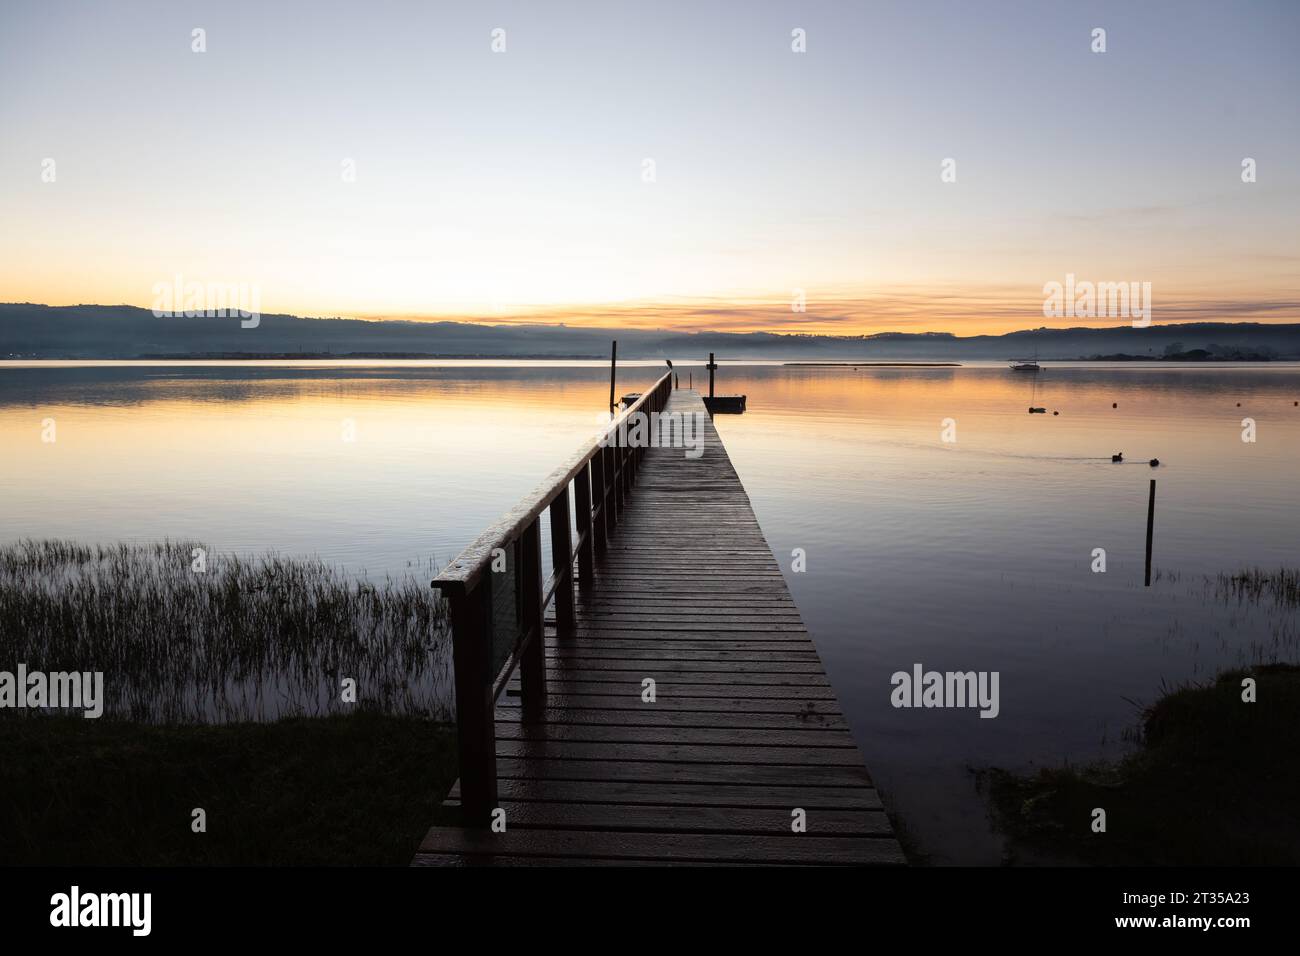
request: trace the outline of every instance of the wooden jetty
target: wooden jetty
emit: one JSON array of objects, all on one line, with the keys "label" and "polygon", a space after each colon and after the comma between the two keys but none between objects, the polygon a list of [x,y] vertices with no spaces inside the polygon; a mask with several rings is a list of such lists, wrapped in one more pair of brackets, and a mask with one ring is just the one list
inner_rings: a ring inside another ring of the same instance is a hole
[{"label": "wooden jetty", "polygon": [[[905,860],[800,615],[752,511],[746,492],[695,390],[674,390],[667,374],[618,419],[625,424],[637,411],[682,416],[702,428],[702,454],[691,458],[683,447],[635,447],[634,433],[612,425],[607,442],[593,441],[448,566],[434,583],[451,600],[461,774],[412,862],[417,865],[902,864]],[[541,515],[548,514],[554,570],[543,582]]]}]

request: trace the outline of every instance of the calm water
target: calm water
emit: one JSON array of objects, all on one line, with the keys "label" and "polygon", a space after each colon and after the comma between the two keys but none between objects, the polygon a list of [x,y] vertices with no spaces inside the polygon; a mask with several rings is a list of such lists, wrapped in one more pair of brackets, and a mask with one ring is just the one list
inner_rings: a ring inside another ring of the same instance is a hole
[{"label": "calm water", "polygon": [[[751,365],[722,369],[722,391],[749,394],[748,414],[718,418],[718,426],[822,655],[874,777],[921,848],[939,862],[997,862],[1003,853],[968,768],[992,764],[1020,768],[1122,753],[1121,734],[1163,686],[1210,676],[1223,666],[1296,655],[1295,620],[1271,607],[1240,607],[1217,600],[1205,577],[1255,566],[1295,565],[1300,526],[1300,368],[1050,367],[1034,378],[998,366],[951,369],[835,369]],[[608,389],[606,367],[464,363],[22,366],[0,363],[0,541],[30,536],[99,541],[196,538],[220,550],[314,555],[374,577],[447,561],[596,429]],[[899,710],[889,706],[890,674],[919,662],[928,669],[1000,671],[1001,715],[982,721],[973,710]],[[1147,494],[1149,478],[1158,478],[1154,587],[1141,587]],[[658,364],[622,369],[619,393],[649,384],[661,371]],[[793,548],[807,551],[807,573],[789,573]],[[1107,552],[1107,573],[1090,571],[1095,547]],[[1241,441],[1245,417],[1256,421],[1257,441]],[[941,441],[943,419],[954,419],[956,442]],[[58,441],[42,442],[45,419],[53,419]],[[1133,463],[1111,464],[1120,450]]]}]

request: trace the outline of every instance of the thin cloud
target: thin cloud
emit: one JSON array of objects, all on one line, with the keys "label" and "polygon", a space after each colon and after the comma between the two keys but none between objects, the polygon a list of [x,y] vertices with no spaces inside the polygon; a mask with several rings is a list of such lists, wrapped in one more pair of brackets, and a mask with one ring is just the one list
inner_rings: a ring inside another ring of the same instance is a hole
[{"label": "thin cloud", "polygon": [[[990,289],[963,289],[904,290],[861,295],[838,294],[820,297],[810,289],[805,312],[793,312],[789,298],[733,299],[710,297],[687,301],[679,300],[633,302],[524,310],[508,316],[457,315],[401,316],[408,320],[454,320],[496,325],[555,325],[673,331],[707,331],[824,332],[843,335],[868,334],[885,331],[943,331],[970,335],[1060,324],[1043,318],[1041,287],[1028,284]],[[1153,320],[1163,322],[1261,321],[1278,323],[1300,321],[1300,298],[1292,297],[1163,295],[1157,287],[1153,292]],[[1072,323],[1104,326],[1110,319],[1080,319]]]}]

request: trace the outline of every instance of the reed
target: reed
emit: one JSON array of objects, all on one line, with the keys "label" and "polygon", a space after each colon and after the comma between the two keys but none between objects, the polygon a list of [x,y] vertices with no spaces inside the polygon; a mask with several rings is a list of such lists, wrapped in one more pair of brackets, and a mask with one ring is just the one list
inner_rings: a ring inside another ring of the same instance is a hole
[{"label": "reed", "polygon": [[1217,581],[1217,595],[1226,603],[1234,598],[1240,604],[1248,602],[1259,603],[1268,600],[1279,608],[1300,608],[1300,569],[1283,567],[1273,570],[1265,570],[1257,567],[1230,574],[1219,574]]},{"label": "reed", "polygon": [[[216,553],[197,542],[87,545],[67,541],[26,539],[0,548],[0,660],[26,663],[30,671],[103,671],[107,715],[140,721],[213,723],[346,713],[360,710],[448,718],[450,660],[446,607],[427,587],[428,573],[378,582],[354,578],[317,559],[294,559],[271,553],[252,558]],[[345,677],[356,680],[357,703],[344,703],[341,690]],[[195,548],[206,551],[206,570],[192,570]]]}]

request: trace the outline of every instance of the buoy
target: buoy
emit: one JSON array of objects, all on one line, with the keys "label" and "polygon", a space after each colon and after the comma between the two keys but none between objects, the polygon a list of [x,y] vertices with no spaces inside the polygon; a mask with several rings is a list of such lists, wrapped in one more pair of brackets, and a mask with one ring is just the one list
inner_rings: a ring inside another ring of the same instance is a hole
[{"label": "buoy", "polygon": [[1112,455],[1111,462],[1123,462],[1123,453],[1117,453]]},{"label": "buoy", "polygon": [[1241,407],[1241,403],[1239,401],[1237,404],[1236,402],[1236,407]]},{"label": "buoy", "polygon": [[1118,407],[1117,403],[1112,403],[1112,408],[1116,408]]},{"label": "buoy", "polygon": [[1158,458],[1154,458],[1149,461],[1149,465],[1152,467],[1158,467],[1160,463]]}]

